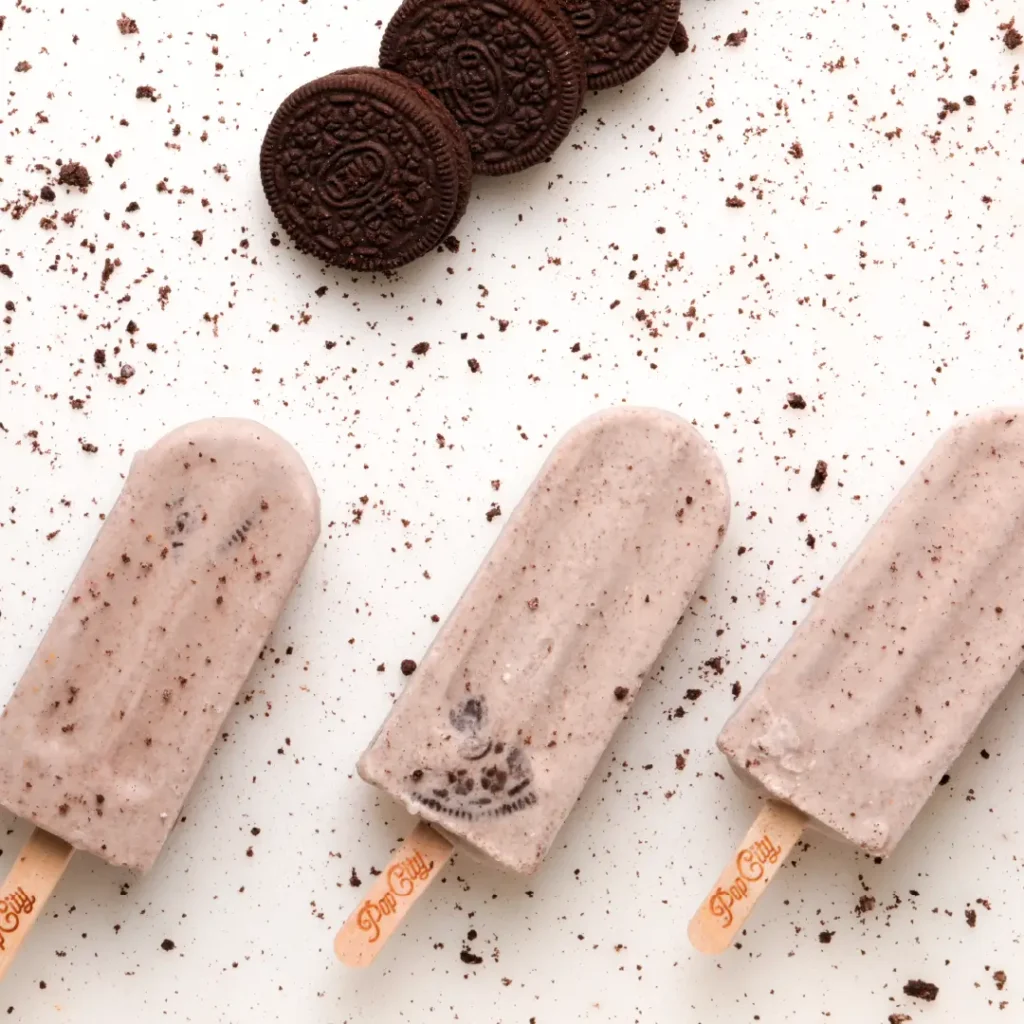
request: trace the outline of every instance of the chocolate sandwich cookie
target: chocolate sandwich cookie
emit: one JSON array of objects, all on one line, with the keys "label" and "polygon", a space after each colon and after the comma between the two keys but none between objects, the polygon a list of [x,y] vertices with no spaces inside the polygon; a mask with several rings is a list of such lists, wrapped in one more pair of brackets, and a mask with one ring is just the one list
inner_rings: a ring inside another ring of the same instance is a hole
[{"label": "chocolate sandwich cookie", "polygon": [[260,165],[264,191],[273,212],[300,250],[345,269],[368,271],[392,270],[412,261],[443,241],[452,231],[468,204],[472,164],[466,139],[446,107],[422,87],[392,72],[365,67],[337,72],[301,86],[282,103],[271,122],[263,142]]},{"label": "chocolate sandwich cookie", "polygon": [[553,0],[405,0],[387,27],[381,44],[380,65],[416,80],[441,99],[467,135],[476,172],[494,175],[520,171],[546,159],[566,137],[581,107],[586,84],[583,52],[572,26]]},{"label": "chocolate sandwich cookie", "polygon": [[677,27],[680,10],[680,0],[558,0],[573,25],[584,48],[588,88],[601,89],[618,86],[642,73],[666,50]]}]

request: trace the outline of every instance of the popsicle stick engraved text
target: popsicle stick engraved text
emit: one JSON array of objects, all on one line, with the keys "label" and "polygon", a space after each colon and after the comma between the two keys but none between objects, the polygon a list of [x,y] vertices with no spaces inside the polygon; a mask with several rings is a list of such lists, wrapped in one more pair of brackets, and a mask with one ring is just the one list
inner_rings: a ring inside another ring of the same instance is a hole
[{"label": "popsicle stick engraved text", "polygon": [[21,923],[21,918],[31,913],[36,903],[36,897],[27,895],[23,888],[19,887],[12,893],[0,899],[0,950],[5,950],[4,933],[10,934],[18,930]]},{"label": "popsicle stick engraved text", "polygon": [[368,943],[375,943],[381,937],[380,920],[396,912],[399,900],[409,897],[414,891],[418,882],[424,882],[428,880],[433,863],[428,863],[422,852],[416,851],[411,857],[393,864],[387,872],[388,891],[378,900],[366,900],[358,911],[357,924],[361,931],[370,932]]},{"label": "popsicle stick engraved text", "polygon": [[726,888],[720,887],[709,897],[708,906],[714,917],[722,919],[722,927],[727,928],[732,924],[734,917],[732,907],[746,898],[749,893],[750,883],[757,882],[764,876],[766,869],[765,865],[777,863],[782,851],[767,834],[738,853],[736,859],[736,879]]}]

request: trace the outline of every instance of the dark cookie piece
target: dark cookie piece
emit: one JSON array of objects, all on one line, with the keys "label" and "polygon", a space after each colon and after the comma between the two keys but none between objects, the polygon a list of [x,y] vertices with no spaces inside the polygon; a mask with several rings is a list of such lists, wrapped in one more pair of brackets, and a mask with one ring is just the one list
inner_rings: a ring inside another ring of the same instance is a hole
[{"label": "dark cookie piece", "polygon": [[618,86],[642,73],[666,50],[676,30],[680,9],[680,0],[558,0],[569,17],[583,45],[587,69],[588,88],[601,89]]},{"label": "dark cookie piece", "polygon": [[538,0],[405,0],[386,29],[381,45],[380,64],[416,80],[441,99],[467,134],[476,172],[493,175],[518,172],[547,158],[566,137],[581,107],[586,81],[582,50],[569,23],[552,4]]},{"label": "dark cookie piece", "polygon": [[369,271],[394,270],[427,252],[448,237],[468,204],[471,163],[466,139],[442,103],[411,81],[377,69],[359,68],[334,73],[300,87],[281,104],[267,131],[261,154],[261,179],[271,209],[300,250],[345,269]]}]

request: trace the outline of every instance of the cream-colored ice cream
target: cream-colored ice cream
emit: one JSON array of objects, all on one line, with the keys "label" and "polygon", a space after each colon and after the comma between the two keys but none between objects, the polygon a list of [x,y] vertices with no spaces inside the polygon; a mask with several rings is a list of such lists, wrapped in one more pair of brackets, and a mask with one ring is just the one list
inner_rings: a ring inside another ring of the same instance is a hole
[{"label": "cream-colored ice cream", "polygon": [[944,435],[874,527],[723,730],[717,743],[739,772],[776,799],[791,803],[826,830],[839,834],[874,855],[890,854],[1024,657],[1024,412],[995,410],[972,417]]},{"label": "cream-colored ice cream", "polygon": [[307,469],[294,449],[266,428],[250,421],[225,419],[198,422],[176,430],[134,459],[124,488],[0,719],[0,804],[73,845],[112,863],[145,872],[155,861],[230,708],[305,565],[319,531],[319,497]]},{"label": "cream-colored ice cream", "polygon": [[653,409],[620,408],[591,417],[562,439],[512,516],[358,766],[362,778],[385,789],[409,809],[509,869],[528,873],[537,868],[705,573],[727,526],[730,499],[720,461],[697,431],[676,416]]}]

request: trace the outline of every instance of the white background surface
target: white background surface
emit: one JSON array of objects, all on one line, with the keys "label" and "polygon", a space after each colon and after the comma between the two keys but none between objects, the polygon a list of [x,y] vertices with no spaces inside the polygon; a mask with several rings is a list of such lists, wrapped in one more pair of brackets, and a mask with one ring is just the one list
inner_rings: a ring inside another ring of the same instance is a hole
[{"label": "white background surface", "polygon": [[[64,158],[84,161],[95,183],[0,221],[0,301],[14,301],[0,356],[0,702],[15,684],[118,489],[132,452],[189,418],[226,414],[258,417],[299,446],[322,490],[325,530],[302,582],[154,873],[140,880],[83,856],[74,863],[0,993],[0,1019],[16,1022],[471,1022],[477,1024],[812,1022],[880,1024],[900,1012],[919,1022],[1024,1019],[1022,684],[1017,676],[892,861],[877,866],[848,847],[815,838],[772,887],[739,949],[715,962],[688,952],[684,925],[757,806],[712,747],[738,680],[746,690],[939,431],[959,415],[988,404],[1021,402],[1024,100],[997,26],[1016,12],[1012,4],[975,0],[964,16],[943,0],[928,14],[916,4],[692,2],[683,11],[694,47],[623,89],[591,97],[570,141],[550,164],[509,180],[477,180],[458,254],[433,254],[391,280],[345,277],[270,241],[272,224],[257,182],[258,145],[273,109],[295,85],[337,67],[372,62],[388,7],[362,0],[35,2],[5,5],[1,66],[5,86],[0,199],[31,202]],[[361,893],[348,880],[384,864],[410,819],[354,776],[354,762],[401,686],[400,660],[419,657],[504,521],[484,519],[493,498],[509,510],[558,436],[587,412],[623,401],[662,406],[692,419],[724,460],[735,502],[732,524],[701,595],[535,879],[505,877],[461,855],[370,973],[350,974],[332,959],[331,937]],[[0,812],[0,875],[9,867],[28,827]],[[905,981],[920,978],[940,985],[934,1004],[903,996]],[[54,211],[78,210],[75,226],[39,227]],[[115,23],[126,3],[141,33],[121,37]],[[808,487],[817,458],[831,467],[820,494]],[[471,928],[481,965],[459,959]],[[723,48],[725,33],[747,27],[745,46]],[[939,122],[943,101],[977,98]],[[100,278],[106,256],[121,261],[104,290]],[[124,386],[113,381],[123,360],[137,371]],[[784,408],[790,390],[808,400],[803,412]],[[136,100],[137,86],[154,85],[159,101]],[[866,889],[878,906],[854,913]],[[702,664],[721,655],[722,676]]]}]

